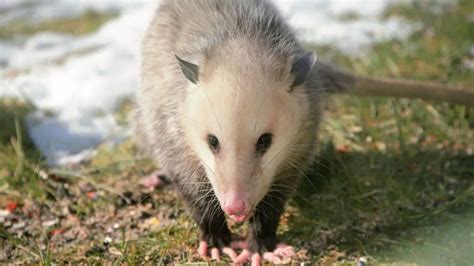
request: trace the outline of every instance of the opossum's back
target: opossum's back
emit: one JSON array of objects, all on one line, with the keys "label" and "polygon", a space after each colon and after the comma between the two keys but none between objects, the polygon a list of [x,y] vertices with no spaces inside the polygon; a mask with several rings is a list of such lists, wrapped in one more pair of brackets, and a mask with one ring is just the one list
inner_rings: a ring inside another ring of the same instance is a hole
[{"label": "opossum's back", "polygon": [[260,39],[268,42],[269,49],[284,50],[289,53],[299,51],[300,48],[290,29],[275,7],[269,1],[255,0],[199,0],[187,1],[165,0],[159,8],[148,34],[148,40],[154,43],[162,41],[162,47],[173,54],[185,55],[203,51],[207,48],[211,47],[237,35]]}]

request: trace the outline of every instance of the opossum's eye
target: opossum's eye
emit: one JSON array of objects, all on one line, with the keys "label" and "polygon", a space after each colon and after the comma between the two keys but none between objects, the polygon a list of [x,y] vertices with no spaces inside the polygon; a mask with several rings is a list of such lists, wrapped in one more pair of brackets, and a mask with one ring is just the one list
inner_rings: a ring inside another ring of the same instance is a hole
[{"label": "opossum's eye", "polygon": [[219,150],[219,142],[216,136],[212,135],[208,135],[207,137],[207,141],[209,145],[210,148],[214,154],[217,154]]},{"label": "opossum's eye", "polygon": [[257,153],[261,154],[265,153],[270,146],[271,146],[273,138],[273,135],[269,133],[263,133],[259,138],[257,143],[256,148]]}]

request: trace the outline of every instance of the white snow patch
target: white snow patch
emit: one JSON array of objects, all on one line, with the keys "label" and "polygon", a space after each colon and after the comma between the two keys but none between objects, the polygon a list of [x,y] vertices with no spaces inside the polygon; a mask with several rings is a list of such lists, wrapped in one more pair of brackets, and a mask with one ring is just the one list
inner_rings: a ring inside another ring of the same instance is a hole
[{"label": "white snow patch", "polygon": [[[337,48],[350,55],[361,55],[372,44],[379,41],[390,39],[405,39],[412,31],[414,26],[401,19],[397,18],[391,18],[387,20],[382,20],[381,16],[386,7],[393,1],[387,0],[369,0],[359,1],[339,0],[323,1],[301,0],[280,0],[276,2],[283,14],[288,18],[290,25],[296,29],[298,34],[304,41],[316,43],[320,45],[329,45]],[[358,19],[342,21],[341,16],[349,13],[355,14]]]},{"label": "white snow patch", "polygon": [[[27,118],[29,132],[34,142],[46,157],[49,164],[60,165],[77,163],[94,155],[96,146],[104,142],[116,143],[128,135],[128,129],[119,125],[113,115],[120,103],[134,94],[139,82],[140,42],[159,1],[154,0],[132,1],[102,1],[76,0],[36,1],[0,0],[0,25],[14,19],[22,19],[34,22],[52,18],[76,16],[90,9],[101,11],[117,10],[122,13],[119,17],[107,23],[96,32],[87,36],[81,37],[49,32],[38,33],[22,43],[0,41],[0,97],[14,97],[25,98],[39,109]],[[276,0],[276,4],[305,41],[334,46],[348,53],[362,53],[364,49],[374,42],[391,38],[403,38],[411,32],[412,27],[404,22],[394,19],[381,21],[379,16],[391,0],[367,0],[363,1],[331,0],[316,1],[302,0]],[[340,21],[339,16],[347,12],[357,13],[360,18],[352,21]]]},{"label": "white snow patch", "polygon": [[[2,53],[0,60],[6,61],[6,67],[0,70],[0,97],[17,97],[24,98],[33,103],[38,110],[28,117],[29,134],[34,142],[52,165],[76,163],[92,155],[95,147],[104,142],[118,142],[128,134],[128,129],[118,125],[113,115],[120,103],[132,96],[139,81],[139,50],[141,41],[154,9],[149,6],[143,6],[128,11],[118,18],[106,24],[97,32],[85,37],[77,37],[53,33],[40,33],[32,37],[22,45],[17,47],[7,43],[1,43]],[[13,70],[27,72],[11,77],[7,75]]]},{"label": "white snow patch", "polygon": [[76,17],[87,11],[91,10],[99,12],[115,12],[124,11],[131,8],[143,5],[143,3],[150,2],[150,0],[142,1],[135,1],[119,0],[115,1],[109,0],[0,0],[0,14],[3,14],[0,18],[0,26],[16,20],[20,20],[34,23],[61,18]]}]

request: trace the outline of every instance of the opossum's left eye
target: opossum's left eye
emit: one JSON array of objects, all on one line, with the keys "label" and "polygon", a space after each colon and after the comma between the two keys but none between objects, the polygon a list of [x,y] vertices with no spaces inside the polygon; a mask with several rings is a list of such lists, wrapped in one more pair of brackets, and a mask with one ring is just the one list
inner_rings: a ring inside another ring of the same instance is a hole
[{"label": "opossum's left eye", "polygon": [[257,143],[256,148],[257,153],[261,154],[265,153],[270,146],[271,146],[273,138],[273,135],[269,133],[263,133],[259,138]]},{"label": "opossum's left eye", "polygon": [[209,145],[209,146],[214,154],[217,154],[219,150],[219,142],[216,136],[212,135],[208,135],[207,137],[207,141]]}]

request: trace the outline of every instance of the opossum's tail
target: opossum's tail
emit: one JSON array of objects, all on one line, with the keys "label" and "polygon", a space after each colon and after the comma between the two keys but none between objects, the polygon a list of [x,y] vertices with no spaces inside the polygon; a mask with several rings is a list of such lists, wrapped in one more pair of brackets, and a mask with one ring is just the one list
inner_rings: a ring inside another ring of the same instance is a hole
[{"label": "opossum's tail", "polygon": [[322,81],[325,88],[331,93],[343,93],[361,96],[384,96],[395,97],[418,98],[422,99],[440,101],[469,106],[474,106],[474,89],[450,86],[438,83],[413,81],[409,80],[387,79],[378,79],[369,77],[357,76],[322,63],[317,63],[315,70]]}]

